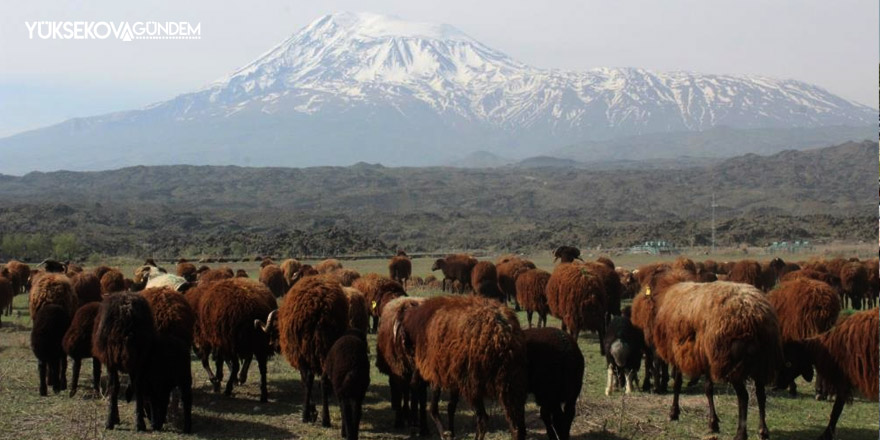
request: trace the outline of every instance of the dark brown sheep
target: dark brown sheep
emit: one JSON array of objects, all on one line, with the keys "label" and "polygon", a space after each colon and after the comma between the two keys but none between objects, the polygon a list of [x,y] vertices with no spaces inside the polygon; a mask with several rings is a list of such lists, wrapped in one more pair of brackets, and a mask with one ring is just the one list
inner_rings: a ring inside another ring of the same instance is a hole
[{"label": "dark brown sheep", "polygon": [[197,270],[196,266],[192,263],[186,262],[182,262],[177,264],[176,270],[176,274],[184,278],[189,282],[195,282],[197,279]]},{"label": "dark brown sheep", "polygon": [[147,288],[139,293],[148,301],[154,314],[155,324],[157,332],[171,335],[191,345],[193,341],[193,331],[195,324],[195,313],[183,294],[169,287]]},{"label": "dark brown sheep", "polygon": [[391,258],[388,265],[390,278],[402,284],[400,285],[406,285],[406,281],[410,279],[412,271],[412,261],[406,256],[397,255]]},{"label": "dark brown sheep", "polygon": [[103,275],[107,272],[111,270],[115,270],[113,268],[105,265],[99,265],[92,270],[92,272],[96,277],[99,281]]},{"label": "dark brown sheep", "polygon": [[352,287],[363,293],[369,305],[373,323],[372,328],[374,332],[378,329],[378,319],[382,312],[383,306],[395,298],[407,295],[402,285],[398,282],[377,274],[368,274],[365,276],[361,277],[354,282]]},{"label": "dark brown sheep", "polygon": [[370,306],[364,294],[358,290],[352,287],[347,287],[343,286],[343,290],[349,303],[349,323],[350,327],[367,333],[370,327]]},{"label": "dark brown sheep", "polygon": [[[581,330],[598,331],[600,341],[604,339],[605,317],[608,301],[602,276],[597,271],[598,265],[604,270],[608,270],[606,266],[592,263],[592,266],[569,263],[564,263],[557,266],[547,282],[546,291],[548,307],[552,315],[562,320],[563,326],[575,339]],[[600,350],[604,356],[604,349],[600,345]]]},{"label": "dark brown sheep", "polygon": [[[851,400],[856,390],[872,401],[878,401],[878,346],[880,342],[878,335],[879,320],[877,307],[850,316],[826,332],[806,340],[799,344],[794,344],[787,354],[786,361],[793,366],[789,369],[795,372],[811,368],[815,366],[819,380],[823,382],[822,387],[836,396],[828,425],[819,440],[830,440],[835,438],[836,424],[846,402]],[[793,378],[796,373],[786,376]]]},{"label": "dark brown sheep", "polygon": [[283,260],[282,262],[279,267],[280,267],[288,284],[288,285],[292,285],[293,277],[298,271],[302,265],[298,260],[290,258]]},{"label": "dark brown sheep", "polygon": [[171,334],[159,332],[153,346],[147,363],[145,376],[141,381],[140,387],[145,399],[149,399],[151,411],[151,424],[153,431],[161,431],[166,420],[171,394],[174,388],[178,388],[180,392],[180,398],[183,408],[183,433],[190,433],[192,422],[192,382],[191,363],[189,355],[189,344],[175,337]]},{"label": "dark brown sheep", "polygon": [[475,296],[445,296],[428,298],[421,305],[410,310],[403,319],[404,344],[413,348],[417,374],[433,388],[430,412],[440,434],[445,432],[439,416],[439,400],[442,390],[449,391],[449,431],[454,438],[454,414],[459,397],[464,397],[475,411],[477,416],[476,439],[483,439],[486,433],[488,417],[483,402],[486,397],[498,399],[504,411],[514,440],[525,440],[524,406],[527,394],[528,366],[525,339],[514,312],[494,301]]},{"label": "dark brown sheep", "polygon": [[[300,371],[305,390],[305,398],[302,417],[302,422],[314,422],[317,418],[317,414],[311,401],[311,393],[315,375],[322,376],[325,369],[326,356],[334,342],[343,335],[349,324],[349,304],[341,285],[330,275],[318,275],[303,278],[295,284],[287,294],[281,308],[277,311],[277,329],[279,333],[281,351],[292,367]],[[329,391],[322,388],[323,405],[322,420],[323,426],[329,426],[328,407],[327,399]]]},{"label": "dark brown sheep", "polygon": [[728,275],[728,281],[732,282],[748,284],[754,286],[759,289],[763,289],[764,285],[762,277],[762,268],[760,264],[753,260],[740,260],[732,267]]},{"label": "dark brown sheep", "polygon": [[765,385],[774,378],[776,369],[782,360],[782,347],[776,314],[763,292],[752,286],[729,282],[717,282],[708,284],[684,282],[674,285],[666,291],[657,311],[652,336],[656,353],[674,367],[673,403],[670,412],[670,420],[677,420],[680,414],[679,399],[683,374],[693,378],[709,374],[705,387],[709,408],[709,427],[712,432],[719,432],[718,418],[714,408],[713,382],[728,382],[733,386],[738,398],[739,416],[736,440],[746,440],[746,418],[749,399],[745,384],[747,378],[754,381],[759,412],[759,438],[770,438],[765,419]]},{"label": "dark brown sheep", "polygon": [[404,332],[398,331],[403,322],[406,313],[423,302],[425,298],[401,297],[389,302],[383,310],[379,323],[376,346],[376,367],[380,372],[389,376],[389,385],[391,397],[391,408],[395,415],[394,428],[402,428],[408,419],[411,426],[420,426],[420,435],[427,435],[425,396],[423,390],[413,390],[412,386],[415,369],[415,362],[411,352],[405,349],[403,338]]},{"label": "dark brown sheep", "polygon": [[71,398],[77,392],[82,360],[86,358],[92,358],[92,384],[96,394],[100,394],[100,387],[101,365],[99,360],[92,355],[92,336],[101,305],[101,302],[90,302],[78,308],[68,329],[63,338],[62,346],[64,351],[73,361],[70,394]]},{"label": "dark brown sheep", "polygon": [[[356,329],[351,329],[333,343],[326,357],[322,381],[324,390],[331,387],[336,396],[341,409],[342,416],[341,431],[344,438],[348,440],[358,440],[363,401],[370,383],[370,369],[366,333]],[[323,417],[329,419],[329,413]]]},{"label": "dark brown sheep", "polygon": [[850,262],[843,265],[838,272],[840,277],[842,292],[845,298],[849,299],[852,308],[858,310],[862,309],[864,300],[868,289],[868,274],[864,264],[860,262]]},{"label": "dark brown sheep", "polygon": [[198,276],[198,283],[207,283],[234,278],[234,273],[230,270],[226,270],[229,268],[219,268],[215,269],[210,269],[200,272]]},{"label": "dark brown sheep", "polygon": [[344,287],[350,287],[353,285],[354,281],[360,278],[360,273],[355,270],[346,268],[342,268],[331,272]]},{"label": "dark brown sheep", "polygon": [[238,269],[235,274],[235,277],[238,278],[249,278],[249,276],[246,270],[242,269]]},{"label": "dark brown sheep", "polygon": [[498,285],[504,297],[504,303],[513,301],[515,310],[519,311],[521,306],[517,297],[516,281],[521,274],[528,270],[537,268],[533,262],[514,256],[500,259],[496,264],[498,280]]},{"label": "dark brown sheep", "polygon": [[463,254],[454,254],[441,259],[437,259],[432,266],[432,271],[441,270],[444,276],[441,286],[442,291],[446,291],[446,285],[447,281],[454,283],[456,281],[460,282],[459,293],[464,293],[465,288],[470,287],[471,279],[471,272],[478,261],[469,255]]},{"label": "dark brown sheep", "polygon": [[841,288],[840,278],[825,271],[819,271],[812,269],[801,269],[799,270],[793,271],[786,274],[781,277],[780,281],[783,282],[799,279],[811,279],[823,282],[829,285],[839,291]]},{"label": "dark brown sheep", "polygon": [[83,305],[90,302],[99,302],[103,299],[100,280],[95,274],[87,272],[83,272],[75,274],[71,279],[75,294],[76,294],[79,306]]},{"label": "dark brown sheep", "polygon": [[873,307],[877,306],[878,296],[880,296],[880,262],[877,258],[865,261],[865,265],[868,277],[867,307]]},{"label": "dark brown sheep", "polygon": [[[776,313],[780,324],[780,335],[784,348],[793,342],[800,341],[829,330],[837,321],[840,310],[840,300],[836,291],[824,282],[808,279],[796,279],[778,284],[776,288],[769,293],[768,298]],[[778,387],[789,387],[791,395],[796,395],[796,386],[794,380],[789,383],[776,382]],[[807,379],[812,379],[812,370],[805,372]]]},{"label": "dark brown sheep", "polygon": [[125,291],[124,275],[119,270],[109,270],[100,278],[101,291],[102,295],[109,295],[111,294]]},{"label": "dark brown sheep", "polygon": [[546,427],[548,438],[552,440],[568,440],[570,436],[570,427],[575,416],[576,403],[582,388],[585,361],[576,341],[569,335],[559,329],[546,327],[542,328],[524,330],[528,359],[528,392],[534,394],[536,403],[540,409],[540,415]]},{"label": "dark brown sheep", "polygon": [[488,261],[479,261],[473,268],[471,274],[471,284],[474,294],[502,302],[506,301],[498,286],[497,270],[494,264]]},{"label": "dark brown sheep", "polygon": [[[4,277],[0,276],[0,315],[12,308],[11,307],[13,301],[14,295],[14,290],[12,282],[8,279]],[[1,322],[0,326],[2,326]]]},{"label": "dark brown sheep", "polygon": [[340,261],[336,259],[330,258],[331,259],[326,259],[318,263],[315,267],[319,274],[326,274],[331,273],[336,270],[341,269],[343,266]]},{"label": "dark brown sheep", "polygon": [[516,280],[516,293],[517,301],[526,312],[529,329],[532,328],[532,318],[534,313],[538,314],[537,327],[545,327],[549,310],[547,303],[546,287],[551,275],[546,271],[539,269],[528,269],[518,276]]},{"label": "dark brown sheep", "polygon": [[106,429],[112,429],[120,422],[118,410],[119,373],[128,373],[131,379],[131,385],[135,398],[135,427],[140,431],[147,429],[143,419],[144,411],[144,396],[140,385],[147,371],[148,360],[157,337],[152,311],[146,299],[134,293],[120,293],[110,296],[102,302],[93,336],[92,344],[93,354],[107,369],[109,376],[108,393],[109,397]]},{"label": "dark brown sheep", "polygon": [[256,320],[264,319],[269,313],[277,308],[277,303],[273,295],[265,285],[254,280],[245,278],[228,278],[206,284],[203,291],[199,293],[197,317],[198,321],[198,334],[200,344],[210,348],[216,357],[216,376],[213,382],[215,392],[219,392],[223,376],[222,370],[223,362],[229,362],[231,371],[225,390],[225,395],[231,395],[234,381],[239,373],[239,358],[256,357],[261,375],[260,392],[260,402],[268,402],[268,392],[266,378],[267,361],[272,352],[268,335],[253,325]]},{"label": "dark brown sheep", "polygon": [[70,323],[71,316],[62,306],[52,303],[47,303],[38,309],[34,316],[31,334],[31,348],[38,361],[39,387],[40,396],[47,396],[47,385],[51,385],[55,393],[66,388],[66,359],[62,346],[62,341]]},{"label": "dark brown sheep", "polygon": [[[30,288],[31,270],[27,264],[14,260],[10,260],[3,268],[3,272],[6,273],[1,275],[11,281],[11,285],[13,296],[20,294],[29,292]],[[10,301],[5,310],[7,315],[12,315],[12,302]],[[1,308],[0,312],[4,312]]]},{"label": "dark brown sheep", "polygon": [[638,280],[632,271],[618,267],[616,270],[622,287],[621,295],[621,299],[634,299],[640,290],[640,286]]},{"label": "dark brown sheep", "polygon": [[580,251],[578,248],[570,246],[561,246],[554,250],[553,254],[554,258],[554,262],[559,261],[562,263],[571,263],[575,260],[579,260],[583,261],[580,256]]},{"label": "dark brown sheep", "polygon": [[275,298],[279,298],[285,294],[288,288],[288,286],[282,271],[277,265],[271,264],[263,267],[260,272],[259,281],[266,285],[275,297]]}]

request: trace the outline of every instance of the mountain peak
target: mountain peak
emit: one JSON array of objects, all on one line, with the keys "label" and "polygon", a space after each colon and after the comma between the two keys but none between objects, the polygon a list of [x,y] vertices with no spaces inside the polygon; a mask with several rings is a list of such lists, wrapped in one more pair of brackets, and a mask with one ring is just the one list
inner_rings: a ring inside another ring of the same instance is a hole
[{"label": "mountain peak", "polygon": [[315,20],[304,28],[301,33],[341,32],[350,37],[365,39],[396,38],[416,38],[427,39],[473,41],[468,36],[453,26],[446,24],[439,24],[404,20],[398,17],[366,12],[338,12],[326,15]]}]

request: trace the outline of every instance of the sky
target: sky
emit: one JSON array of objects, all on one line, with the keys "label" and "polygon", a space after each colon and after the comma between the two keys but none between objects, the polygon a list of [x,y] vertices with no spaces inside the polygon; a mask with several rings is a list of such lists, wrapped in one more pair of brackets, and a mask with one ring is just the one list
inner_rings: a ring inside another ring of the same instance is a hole
[{"label": "sky", "polygon": [[[371,12],[392,15],[409,20],[451,24],[483,43],[528,64],[543,68],[585,70],[597,67],[638,67],[661,71],[680,70],[720,74],[752,74],[805,81],[862,104],[878,107],[877,73],[880,60],[880,2],[873,0],[664,0],[573,0],[540,2],[451,0],[440,2],[414,2],[410,0],[294,1],[262,0],[227,2],[206,0],[121,2],[114,0],[33,0],[26,2],[5,2],[0,8],[0,137],[60,122],[67,119],[143,107],[201,87],[245,65],[316,18],[337,11]],[[95,40],[29,40],[25,22],[38,20],[131,21],[187,21],[201,24],[201,40],[139,41]]]}]

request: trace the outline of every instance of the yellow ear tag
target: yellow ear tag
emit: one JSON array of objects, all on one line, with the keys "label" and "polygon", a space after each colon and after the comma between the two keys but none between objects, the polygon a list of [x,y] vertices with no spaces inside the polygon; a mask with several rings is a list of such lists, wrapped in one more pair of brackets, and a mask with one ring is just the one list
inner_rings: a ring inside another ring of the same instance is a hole
[{"label": "yellow ear tag", "polygon": [[377,307],[377,303],[376,301],[372,301],[372,308],[374,311]]},{"label": "yellow ear tag", "polygon": [[650,296],[651,294],[651,288],[649,287],[647,287],[645,292],[645,296]]}]

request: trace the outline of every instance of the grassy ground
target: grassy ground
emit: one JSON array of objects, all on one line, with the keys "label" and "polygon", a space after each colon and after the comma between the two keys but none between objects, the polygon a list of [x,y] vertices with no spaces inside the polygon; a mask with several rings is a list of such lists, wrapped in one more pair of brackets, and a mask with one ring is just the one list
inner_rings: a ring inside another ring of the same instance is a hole
[{"label": "grassy ground", "polygon": [[[107,404],[91,390],[87,361],[84,366],[78,394],[71,399],[65,392],[41,398],[37,392],[36,361],[29,348],[30,319],[27,315],[26,296],[15,297],[13,317],[4,317],[0,335],[0,439],[84,438],[178,438],[179,426],[173,423],[162,433],[136,435],[133,431],[133,404],[120,402],[121,423],[114,432],[103,430]],[[332,429],[299,422],[302,397],[299,375],[279,356],[269,362],[269,404],[259,403],[258,372],[254,366],[246,384],[235,388],[233,396],[229,398],[213,393],[205,372],[197,362],[193,364],[194,386],[193,436],[208,438],[276,438],[339,439],[340,413],[334,402],[331,406]],[[626,397],[619,393],[609,397],[604,396],[605,370],[594,335],[582,335],[579,343],[586,358],[587,369],[572,434],[573,439],[585,440],[650,439],[711,439],[706,424],[706,405],[701,386],[686,391],[682,399],[682,414],[679,422],[666,421],[671,396],[658,396],[637,392]],[[772,390],[768,398],[768,425],[774,439],[814,439],[822,432],[831,410],[831,402],[818,402],[812,398],[812,384],[798,383],[801,393],[796,399]],[[367,396],[361,430],[362,439],[413,438],[409,429],[393,430],[387,379],[373,368],[371,386]],[[878,404],[857,399],[846,407],[838,425],[838,438],[850,440],[875,439],[878,432]],[[736,428],[736,399],[730,386],[720,385],[715,388],[722,433],[716,438],[732,438]],[[473,413],[464,402],[459,408],[456,423],[459,438],[470,438],[474,433]],[[530,400],[526,408],[529,439],[547,438],[536,407]],[[500,408],[490,403],[490,439],[509,438]],[[359,260],[343,263],[362,272],[385,272],[385,260]],[[423,276],[429,274],[431,261],[426,259],[414,261],[414,273]],[[749,431],[755,439],[757,427],[757,411],[753,400],[749,415]],[[255,263],[233,263],[232,268],[244,267],[255,275]],[[539,266],[550,268],[548,257],[535,259]],[[370,334],[371,359],[375,352],[375,336]],[[431,295],[439,292],[413,291],[418,295]],[[559,322],[551,317],[550,326],[558,326]],[[519,320],[525,325],[524,313]]]}]

